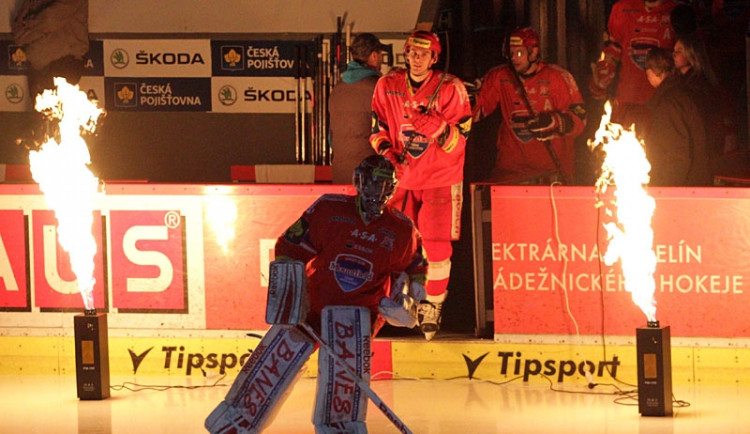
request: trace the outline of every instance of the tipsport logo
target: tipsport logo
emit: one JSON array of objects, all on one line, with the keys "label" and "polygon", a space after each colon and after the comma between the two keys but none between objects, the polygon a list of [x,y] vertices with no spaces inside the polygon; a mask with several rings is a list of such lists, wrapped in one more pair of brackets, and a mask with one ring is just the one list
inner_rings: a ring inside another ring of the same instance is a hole
[{"label": "tipsport logo", "polygon": [[[586,377],[586,371],[590,372],[592,376],[601,377],[605,375],[616,378],[618,368],[621,363],[615,354],[611,361],[600,361],[596,364],[589,360],[577,362],[573,360],[553,359],[542,360],[534,358],[525,358],[520,351],[499,351],[497,355],[501,363],[500,374],[504,376],[515,376],[520,377],[527,383],[530,377],[539,375],[548,377],[562,384],[566,377],[571,377],[577,374]],[[462,353],[467,369],[467,376],[472,379],[477,369],[490,353],[488,352],[474,359]]]},{"label": "tipsport logo", "polygon": [[249,349],[244,353],[191,352],[184,346],[162,346],[160,356],[152,352],[154,346],[141,351],[130,349],[128,351],[131,360],[134,376],[147,357],[162,357],[164,370],[169,371],[175,370],[184,372],[184,375],[189,376],[195,373],[206,375],[208,371],[216,372],[220,375],[226,374],[229,370],[241,368],[252,354],[253,350]]}]

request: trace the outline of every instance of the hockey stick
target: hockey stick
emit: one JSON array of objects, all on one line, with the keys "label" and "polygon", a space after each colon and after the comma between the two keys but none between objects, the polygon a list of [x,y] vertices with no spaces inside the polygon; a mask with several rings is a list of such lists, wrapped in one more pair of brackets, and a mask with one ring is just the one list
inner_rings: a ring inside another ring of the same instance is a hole
[{"label": "hockey stick", "polygon": [[319,345],[325,351],[340,365],[344,368],[347,373],[365,393],[365,394],[386,417],[399,431],[405,434],[414,434],[405,424],[380,398],[361,377],[359,377],[345,361],[325,342],[309,324],[303,322],[299,324]]},{"label": "hockey stick", "polygon": [[300,66],[301,60],[300,46],[295,44],[294,53],[296,65],[295,72],[295,157],[296,163],[303,163],[300,145],[300,92],[300,78],[301,70]]},{"label": "hockey stick", "polygon": [[[510,68],[517,85],[520,86],[520,94],[527,109],[535,118],[538,115],[531,105],[527,95],[525,87],[513,65],[511,63]],[[540,140],[545,146],[564,184],[568,185],[569,184],[564,173],[558,156],[551,143],[546,140]]]}]

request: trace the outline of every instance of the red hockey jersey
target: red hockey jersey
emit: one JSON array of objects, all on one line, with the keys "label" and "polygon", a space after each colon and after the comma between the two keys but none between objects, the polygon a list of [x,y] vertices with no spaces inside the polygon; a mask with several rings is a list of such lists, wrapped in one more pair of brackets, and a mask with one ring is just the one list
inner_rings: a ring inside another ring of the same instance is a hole
[{"label": "red hockey jersey", "polygon": [[[466,89],[461,80],[452,75],[433,70],[430,75],[417,90],[413,89],[409,82],[409,77],[406,69],[397,69],[392,71],[378,81],[373,98],[373,130],[369,141],[377,152],[383,143],[391,143],[394,154],[405,156],[405,164],[397,164],[397,177],[401,188],[416,190],[454,185],[462,181],[466,142],[471,126],[471,107]],[[426,137],[415,132],[409,116],[412,111],[429,105],[430,109],[435,110],[447,125],[445,131],[438,139]]]},{"label": "red hockey jersey", "polygon": [[356,197],[337,194],[325,194],[309,207],[300,218],[278,238],[275,248],[276,257],[287,257],[305,262],[310,294],[310,313],[307,320],[315,329],[319,327],[321,310],[328,305],[364,306],[370,310],[373,323],[378,313],[377,308],[381,298],[389,295],[390,276],[406,271],[412,280],[425,284],[427,263],[423,253],[421,236],[410,219],[391,207],[387,207],[379,218],[368,224],[364,223],[357,210]]},{"label": "red hockey jersey", "polygon": [[574,140],[585,128],[585,113],[582,96],[574,79],[570,73],[559,66],[540,62],[535,74],[524,79],[522,91],[511,65],[507,64],[493,68],[485,74],[474,110],[474,121],[478,121],[491,114],[499,105],[502,115],[502,120],[497,135],[498,154],[493,177],[500,173],[504,175],[533,175],[553,171],[557,169],[544,143],[534,138],[528,128],[528,121],[534,117],[534,113],[530,113],[523,96],[524,92],[533,111],[537,113],[557,111],[569,114],[573,122],[572,129],[564,136],[555,138],[550,141],[559,159],[567,179],[573,180],[575,154]]},{"label": "red hockey jersey", "polygon": [[670,14],[677,4],[674,0],[668,0],[647,12],[643,0],[621,0],[613,5],[608,22],[608,29],[610,41],[615,42],[622,48],[620,62],[618,81],[615,96],[619,104],[645,104],[653,94],[654,89],[649,83],[645,74],[645,61],[648,51],[654,47],[672,49],[675,43],[675,38],[670,19]]}]

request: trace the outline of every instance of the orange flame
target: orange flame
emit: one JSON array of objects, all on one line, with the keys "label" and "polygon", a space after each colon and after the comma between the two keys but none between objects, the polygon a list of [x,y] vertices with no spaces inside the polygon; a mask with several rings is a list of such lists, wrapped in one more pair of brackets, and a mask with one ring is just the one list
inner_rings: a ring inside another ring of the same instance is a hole
[{"label": "orange flame", "polygon": [[[609,266],[620,260],[625,284],[625,289],[630,292],[634,302],[644,313],[649,321],[656,321],[656,303],[654,298],[655,286],[654,273],[656,265],[656,257],[653,247],[653,231],[651,227],[651,220],[655,207],[655,201],[647,192],[645,187],[650,179],[648,174],[651,168],[646,156],[643,144],[637,138],[633,129],[624,129],[620,124],[610,123],[611,105],[607,102],[600,126],[595,135],[595,139],[587,144],[592,150],[600,145],[605,153],[601,174],[596,183],[597,192],[605,192],[609,184],[616,187],[612,204],[616,214],[616,221],[604,223],[609,236],[609,244],[603,260]],[[607,208],[607,215],[612,216],[612,208]]]},{"label": "orange flame", "polygon": [[102,110],[89,100],[86,93],[57,76],[54,80],[56,90],[46,90],[36,98],[35,109],[49,118],[59,120],[60,143],[53,137],[48,137],[45,143],[36,151],[30,151],[29,157],[32,175],[44,194],[48,207],[54,211],[58,222],[58,242],[69,255],[73,272],[86,309],[94,309],[93,290],[95,284],[93,259],[97,248],[92,232],[94,204],[98,191],[98,180],[87,167],[90,163],[90,156],[87,145],[81,135],[82,131],[93,132]]}]

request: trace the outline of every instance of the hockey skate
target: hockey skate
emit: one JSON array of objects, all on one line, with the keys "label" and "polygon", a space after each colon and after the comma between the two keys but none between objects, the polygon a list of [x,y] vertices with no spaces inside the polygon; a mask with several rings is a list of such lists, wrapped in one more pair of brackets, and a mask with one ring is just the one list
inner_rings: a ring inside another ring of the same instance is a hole
[{"label": "hockey skate", "polygon": [[418,316],[419,326],[427,341],[431,341],[435,335],[439,330],[442,317],[442,308],[443,302],[446,297],[446,293],[437,297],[428,295],[427,298],[420,303],[418,309]]}]

